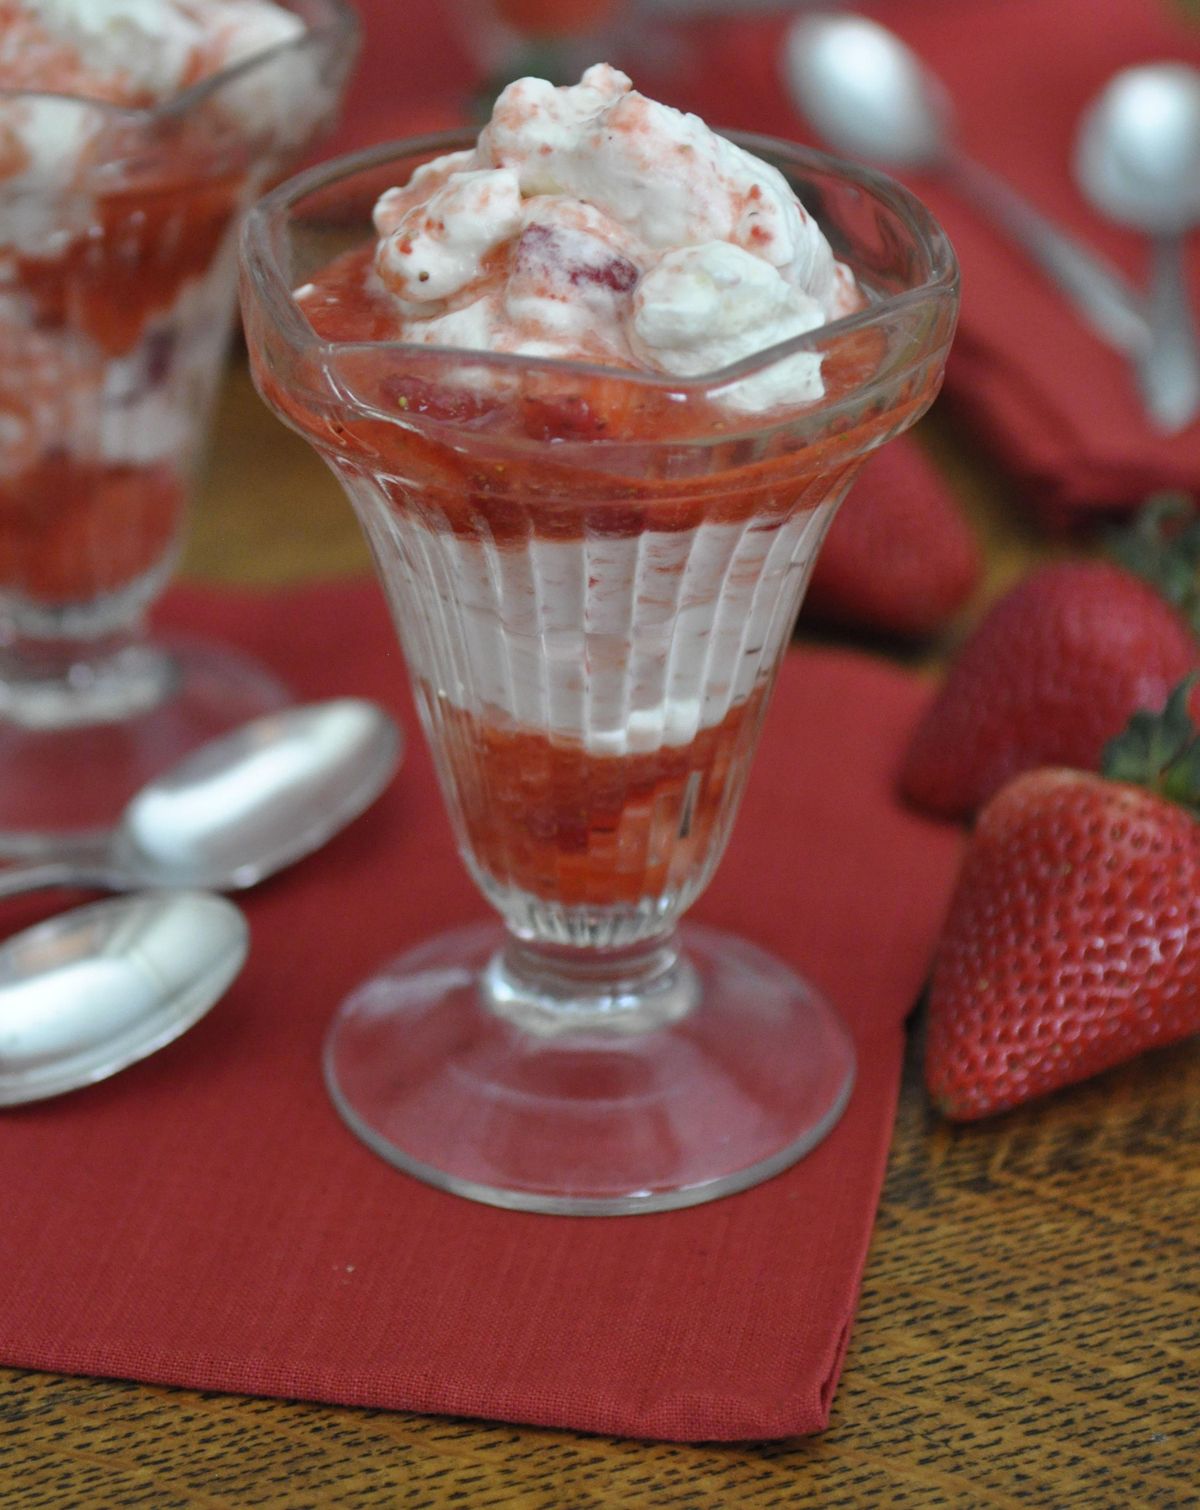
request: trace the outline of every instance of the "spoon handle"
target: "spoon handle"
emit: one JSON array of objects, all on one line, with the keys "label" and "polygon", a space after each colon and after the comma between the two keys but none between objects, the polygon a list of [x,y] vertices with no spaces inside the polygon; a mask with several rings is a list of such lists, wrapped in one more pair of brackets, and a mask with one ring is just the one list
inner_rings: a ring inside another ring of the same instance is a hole
[{"label": "spoon handle", "polygon": [[66,887],[120,891],[125,888],[120,878],[100,859],[93,861],[82,855],[66,859],[11,865],[0,870],[0,899],[51,889]]},{"label": "spoon handle", "polygon": [[1144,403],[1152,423],[1164,434],[1174,434],[1186,428],[1200,412],[1200,353],[1188,298],[1183,235],[1173,234],[1154,238],[1150,296],[1151,339],[1139,365],[1139,381]]},{"label": "spoon handle", "polygon": [[957,154],[945,163],[945,172],[964,196],[1003,227],[1070,300],[1089,328],[1107,344],[1125,354],[1141,355],[1149,341],[1149,326],[1140,295],[1104,259],[1055,225],[1008,185],[976,161]]}]

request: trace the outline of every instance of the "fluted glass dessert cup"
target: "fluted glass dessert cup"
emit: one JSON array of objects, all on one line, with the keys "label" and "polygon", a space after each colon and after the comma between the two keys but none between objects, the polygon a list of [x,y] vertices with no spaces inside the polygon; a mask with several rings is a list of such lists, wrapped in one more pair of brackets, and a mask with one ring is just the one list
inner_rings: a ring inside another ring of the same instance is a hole
[{"label": "fluted glass dessert cup", "polygon": [[[785,172],[868,297],[863,311],[695,382],[553,360],[446,350],[388,341],[319,340],[292,295],[344,249],[367,243],[372,201],[430,157],[467,143],[444,135],[394,145],[308,173],[270,195],[249,215],[243,240],[243,305],[254,376],[264,399],[330,463],[356,509],[388,599],[462,859],[503,922],[451,931],[392,962],[341,1005],[325,1045],[326,1082],[345,1121],[383,1157],[436,1185],[501,1206],[558,1213],[631,1213],[693,1204],[753,1184],[794,1162],[836,1123],[853,1085],[853,1045],[834,1011],[787,966],[749,942],[678,920],[710,879],[730,832],[773,684],[814,559],[833,513],[867,453],[912,424],[936,394],[957,311],[955,258],[935,222],[909,194],[879,176],[762,138],[737,139]],[[827,396],[804,407],[787,402],[788,386],[819,360]],[[764,383],[783,386],[784,400],[766,413],[753,409]]]},{"label": "fluted glass dessert cup", "polygon": [[142,783],[199,743],[287,699],[276,678],[231,648],[149,636],[145,616],[173,571],[236,307],[236,232],[240,214],[266,186],[276,183],[333,117],[356,45],[357,23],[344,0],[289,0],[306,27],[304,34],[215,74],[158,106],[135,109],[66,95],[0,89],[0,853],[51,853],[107,828]]}]

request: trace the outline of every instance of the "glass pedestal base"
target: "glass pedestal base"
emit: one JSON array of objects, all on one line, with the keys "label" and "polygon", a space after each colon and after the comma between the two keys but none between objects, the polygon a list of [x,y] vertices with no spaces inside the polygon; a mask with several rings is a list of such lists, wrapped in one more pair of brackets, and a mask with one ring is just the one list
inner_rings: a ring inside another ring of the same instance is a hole
[{"label": "glass pedestal base", "polygon": [[141,787],[200,745],[253,718],[287,705],[291,694],[272,673],[231,647],[167,636],[125,653],[109,674],[83,679],[79,685],[11,681],[0,688],[0,857],[49,858],[98,839],[118,820],[125,806]]},{"label": "glass pedestal base", "polygon": [[356,990],[341,1007],[326,1039],[324,1067],[332,1100],[349,1127],[383,1158],[428,1183],[479,1201],[507,1208],[559,1214],[604,1215],[659,1211],[692,1205],[749,1187],[787,1168],[826,1136],[846,1105],[854,1077],[854,1052],[848,1031],[822,998],[780,961],[737,937],[692,924],[680,928],[684,966],[695,989],[686,1011],[662,1014],[649,1027],[636,1013],[614,1012],[609,1022],[515,1019],[496,1009],[487,983],[506,936],[498,925],[484,924],[442,935],[394,961]]}]

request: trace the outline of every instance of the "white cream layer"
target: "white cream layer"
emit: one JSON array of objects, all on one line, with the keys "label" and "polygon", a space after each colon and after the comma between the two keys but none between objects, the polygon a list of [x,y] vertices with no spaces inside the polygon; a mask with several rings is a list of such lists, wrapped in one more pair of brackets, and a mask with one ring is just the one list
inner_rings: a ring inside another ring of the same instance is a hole
[{"label": "white cream layer", "polygon": [[96,108],[80,101],[49,96],[18,96],[0,99],[0,138],[8,136],[19,144],[25,162],[19,171],[0,175],[0,246],[27,255],[53,256],[86,229],[90,213],[90,203],[73,190],[79,162],[99,128],[100,116]]},{"label": "white cream layer", "polygon": [[[425,527],[366,501],[363,514],[380,537],[377,551],[413,672],[453,704],[478,717],[504,717],[525,729],[580,741],[592,754],[620,755],[688,744],[702,728],[712,728],[749,696],[782,649],[834,505],[796,514],[779,525],[706,523],[695,530],[576,542],[540,541],[500,547]],[[351,488],[368,486],[348,478]]]},{"label": "white cream layer", "polygon": [[[181,288],[173,304],[155,315],[139,345],[126,357],[100,363],[101,386],[95,400],[98,417],[98,453],[105,461],[139,466],[168,461],[182,468],[190,465],[204,430],[233,324],[229,311],[229,294],[236,275],[234,238],[231,234],[203,277],[191,280]],[[166,374],[152,372],[154,342],[162,337],[172,343]]]}]

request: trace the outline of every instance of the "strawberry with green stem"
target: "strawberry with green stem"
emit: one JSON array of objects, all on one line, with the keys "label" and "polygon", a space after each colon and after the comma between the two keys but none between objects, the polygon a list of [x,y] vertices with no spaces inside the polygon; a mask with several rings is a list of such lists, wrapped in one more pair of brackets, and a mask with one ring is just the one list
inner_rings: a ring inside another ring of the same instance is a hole
[{"label": "strawberry with green stem", "polygon": [[1196,675],[1176,687],[1161,714],[1139,713],[1104,753],[1103,774],[1047,768],[1024,774],[1005,786],[980,813],[962,868],[934,964],[929,999],[924,1073],[930,1096],[945,1116],[962,1121],[988,1116],[1097,1074],[1147,1051],[1200,1032],[1200,739],[1188,710]]},{"label": "strawberry with green stem", "polygon": [[1187,501],[1164,497],[1149,504],[1129,534],[1112,544],[1118,562],[1076,558],[1049,564],[1029,574],[996,603],[967,640],[913,736],[900,773],[900,790],[914,805],[943,817],[968,818],[1011,777],[1046,764],[1096,770],[1103,748],[1137,709],[1161,710],[1171,687],[1200,663],[1200,521]]}]

